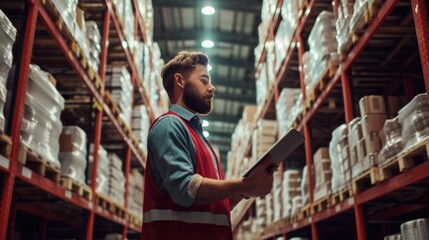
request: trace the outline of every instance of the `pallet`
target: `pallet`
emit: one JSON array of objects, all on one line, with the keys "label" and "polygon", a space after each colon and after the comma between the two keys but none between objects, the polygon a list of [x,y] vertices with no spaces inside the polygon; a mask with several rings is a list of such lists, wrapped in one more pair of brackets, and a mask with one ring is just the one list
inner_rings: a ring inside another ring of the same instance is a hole
[{"label": "pallet", "polygon": [[62,177],[60,180],[60,185],[64,187],[64,188],[73,192],[77,194],[83,198],[89,201],[93,200],[92,199],[92,192],[90,187],[71,178],[67,177]]},{"label": "pallet", "polygon": [[380,181],[386,180],[400,173],[408,170],[419,164],[428,160],[429,152],[429,138],[427,138],[420,143],[415,145],[410,148],[405,150],[398,154],[397,158],[393,159],[393,160],[379,167],[379,175]]},{"label": "pallet", "polygon": [[306,218],[310,216],[311,214],[311,206],[312,205],[309,204],[305,205],[305,206],[301,208],[301,213],[304,219],[305,218]]},{"label": "pallet", "polygon": [[302,211],[298,211],[298,213],[290,217],[290,219],[289,219],[291,224],[296,223],[303,219],[304,218],[303,213]]},{"label": "pallet", "polygon": [[2,133],[1,135],[0,133],[0,154],[6,158],[9,159],[11,152],[11,148],[12,142],[11,138],[7,135]]},{"label": "pallet", "polygon": [[326,87],[329,82],[335,74],[339,65],[329,64],[328,66],[321,75],[319,79],[314,85],[312,89],[306,99],[304,104],[305,108],[304,109],[307,113],[316,100]]},{"label": "pallet", "polygon": [[97,192],[97,197],[96,201],[97,205],[115,215],[121,218],[126,218],[127,211],[123,208],[125,207],[120,206],[112,199],[102,194],[98,193]]},{"label": "pallet", "polygon": [[330,200],[329,202],[330,196],[328,195],[314,202],[313,201],[312,208],[312,213],[318,213],[326,209],[330,206]]},{"label": "pallet", "polygon": [[353,195],[353,191],[352,188],[348,187],[347,187],[335,193],[330,196],[330,205],[333,206],[347,199]]},{"label": "pallet", "polygon": [[48,161],[45,159],[39,154],[38,154],[33,150],[21,144],[21,146],[19,156],[19,162],[40,175],[45,177],[49,179],[55,183],[58,184],[60,180],[60,175],[61,171],[60,170],[57,166],[53,166],[52,162]]},{"label": "pallet", "polygon": [[378,183],[379,181],[379,168],[375,166],[374,166],[362,173],[358,176],[352,180],[352,189],[354,194],[359,193],[365,190]]}]

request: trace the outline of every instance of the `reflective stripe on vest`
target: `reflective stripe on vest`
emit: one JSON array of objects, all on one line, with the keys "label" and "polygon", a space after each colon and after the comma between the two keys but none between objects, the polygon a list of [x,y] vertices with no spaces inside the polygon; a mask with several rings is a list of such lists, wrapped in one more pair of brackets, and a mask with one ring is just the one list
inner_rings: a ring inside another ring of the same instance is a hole
[{"label": "reflective stripe on vest", "polygon": [[211,224],[223,226],[230,226],[229,216],[224,214],[216,214],[209,212],[198,212],[194,211],[190,212],[186,212],[176,211],[168,209],[154,209],[143,213],[143,222],[148,223],[156,221],[179,221],[189,223]]}]

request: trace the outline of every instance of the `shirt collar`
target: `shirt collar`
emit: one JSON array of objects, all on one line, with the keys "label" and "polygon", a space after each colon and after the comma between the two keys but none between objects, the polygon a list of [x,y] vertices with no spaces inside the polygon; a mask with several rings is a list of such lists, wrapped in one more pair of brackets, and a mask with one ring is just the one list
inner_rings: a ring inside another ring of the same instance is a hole
[{"label": "shirt collar", "polygon": [[169,110],[174,112],[178,114],[179,116],[188,121],[190,121],[193,119],[197,120],[198,123],[200,120],[200,119],[197,115],[182,107],[176,104],[172,104]]}]

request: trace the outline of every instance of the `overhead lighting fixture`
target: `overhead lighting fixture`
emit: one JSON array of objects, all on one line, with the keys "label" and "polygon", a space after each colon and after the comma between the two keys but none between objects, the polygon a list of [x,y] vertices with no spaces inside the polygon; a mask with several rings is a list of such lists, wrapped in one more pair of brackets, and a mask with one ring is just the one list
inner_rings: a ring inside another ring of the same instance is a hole
[{"label": "overhead lighting fixture", "polygon": [[206,138],[210,135],[208,131],[203,131],[204,138],[205,136]]},{"label": "overhead lighting fixture", "polygon": [[205,15],[213,15],[215,12],[215,8],[211,6],[205,6],[201,9],[201,13]]},{"label": "overhead lighting fixture", "polygon": [[212,67],[209,63],[207,66],[207,70],[210,71],[212,70]]},{"label": "overhead lighting fixture", "polygon": [[203,120],[202,123],[202,127],[208,127],[209,126],[209,122],[207,120]]},{"label": "overhead lighting fixture", "polygon": [[210,40],[204,40],[201,44],[202,47],[206,48],[210,48],[214,47],[214,42]]}]

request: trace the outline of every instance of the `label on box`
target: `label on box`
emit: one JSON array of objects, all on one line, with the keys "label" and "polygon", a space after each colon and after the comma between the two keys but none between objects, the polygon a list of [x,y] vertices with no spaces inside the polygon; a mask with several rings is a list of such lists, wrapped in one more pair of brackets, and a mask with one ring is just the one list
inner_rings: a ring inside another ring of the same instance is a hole
[{"label": "label on box", "polygon": [[29,169],[25,167],[22,167],[22,172],[21,174],[25,177],[29,179],[33,178],[32,177],[32,171]]},{"label": "label on box", "polygon": [[65,190],[65,197],[71,199],[72,198],[72,194],[69,190]]},{"label": "label on box", "polygon": [[1,166],[6,169],[9,169],[9,160],[2,156],[0,156],[0,166]]}]

